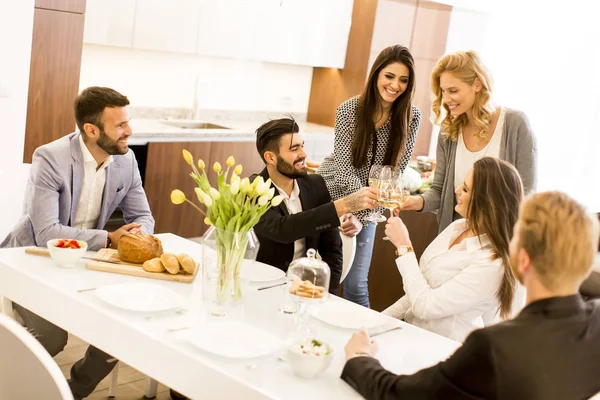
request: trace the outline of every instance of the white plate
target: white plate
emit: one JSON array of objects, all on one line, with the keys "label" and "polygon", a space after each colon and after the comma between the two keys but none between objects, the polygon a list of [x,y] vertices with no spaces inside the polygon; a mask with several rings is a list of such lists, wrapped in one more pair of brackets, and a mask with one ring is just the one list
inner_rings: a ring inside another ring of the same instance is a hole
[{"label": "white plate", "polygon": [[274,281],[285,277],[285,272],[275,267],[256,261],[253,263],[249,263],[242,266],[241,277],[250,281],[251,282],[265,282]]},{"label": "white plate", "polygon": [[277,337],[268,332],[240,322],[232,321],[223,321],[210,324],[191,331],[186,334],[187,340],[197,347],[207,352],[229,358],[255,358],[270,354],[278,350],[282,345],[282,341]]},{"label": "white plate", "polygon": [[105,302],[116,307],[131,311],[144,312],[154,312],[170,310],[183,307],[185,303],[185,299],[180,295],[172,290],[155,284],[143,283],[131,283],[125,284],[108,285],[100,287],[95,290],[95,295]]},{"label": "white plate", "polygon": [[371,329],[381,327],[389,321],[389,318],[373,310],[344,301],[337,301],[333,300],[325,303],[319,307],[314,315],[314,317],[328,324],[347,329],[359,330],[362,328]]}]

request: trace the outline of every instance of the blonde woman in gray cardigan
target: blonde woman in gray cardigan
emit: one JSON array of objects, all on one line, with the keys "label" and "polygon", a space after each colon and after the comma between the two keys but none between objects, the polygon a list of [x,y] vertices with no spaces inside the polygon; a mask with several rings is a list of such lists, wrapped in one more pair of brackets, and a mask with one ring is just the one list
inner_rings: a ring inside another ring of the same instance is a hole
[{"label": "blonde woman in gray cardigan", "polygon": [[433,121],[441,125],[441,132],[437,143],[436,166],[433,182],[429,190],[419,196],[411,196],[404,204],[402,209],[429,212],[437,210],[437,218],[440,232],[460,217],[454,210],[456,203],[455,191],[463,182],[466,174],[477,160],[486,156],[499,158],[513,164],[520,173],[526,195],[536,189],[536,174],[537,150],[535,137],[525,114],[519,111],[492,104],[492,78],[475,51],[448,53],[440,59],[434,68],[431,77],[431,88],[435,97],[432,105]]}]

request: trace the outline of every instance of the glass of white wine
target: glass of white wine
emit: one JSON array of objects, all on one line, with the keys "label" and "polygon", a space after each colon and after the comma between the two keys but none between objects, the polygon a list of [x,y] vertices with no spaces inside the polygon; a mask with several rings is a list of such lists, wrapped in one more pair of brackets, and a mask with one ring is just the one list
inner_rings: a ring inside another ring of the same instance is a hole
[{"label": "glass of white wine", "polygon": [[[392,175],[392,170],[390,166],[377,165],[373,165],[370,170],[368,183],[370,188],[371,187],[379,190],[382,182],[391,179]],[[367,218],[370,222],[377,223],[386,221],[386,217],[381,214],[378,210],[373,210]]]},{"label": "glass of white wine", "polygon": [[[393,172],[393,178],[381,183],[380,186],[380,196],[379,203],[384,207],[390,210],[390,217],[392,217],[395,209],[402,206],[402,204],[410,197],[410,191],[404,187],[404,183],[398,170]],[[383,240],[389,240],[389,237],[384,237]]]}]

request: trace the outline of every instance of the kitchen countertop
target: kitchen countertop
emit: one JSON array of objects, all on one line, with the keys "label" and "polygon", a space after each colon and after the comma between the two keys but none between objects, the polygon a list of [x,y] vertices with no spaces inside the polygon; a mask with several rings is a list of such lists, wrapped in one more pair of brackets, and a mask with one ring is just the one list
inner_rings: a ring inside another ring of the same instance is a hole
[{"label": "kitchen countertop", "polygon": [[[148,119],[132,119],[131,123],[133,134],[129,141],[129,145],[143,145],[153,142],[168,142],[225,141],[255,141],[255,131],[263,122],[238,120],[220,120],[202,121],[180,120],[174,119],[170,120]],[[331,139],[333,132],[333,128],[328,126],[305,122],[297,122],[300,128],[300,132],[308,139],[313,140],[322,140]],[[196,122],[208,122],[229,128],[231,129],[187,129],[169,125],[169,121],[176,123],[181,121]]]}]

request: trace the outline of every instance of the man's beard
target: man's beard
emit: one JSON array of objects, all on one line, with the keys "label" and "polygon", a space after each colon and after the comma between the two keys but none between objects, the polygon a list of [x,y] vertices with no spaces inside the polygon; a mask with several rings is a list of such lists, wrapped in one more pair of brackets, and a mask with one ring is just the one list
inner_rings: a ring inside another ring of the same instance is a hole
[{"label": "man's beard", "polygon": [[124,150],[118,146],[118,141],[113,140],[107,135],[103,129],[100,129],[100,135],[96,143],[98,147],[105,151],[108,155],[121,155],[126,154],[129,150],[127,145]]},{"label": "man's beard", "polygon": [[295,160],[293,164],[288,163],[281,158],[277,156],[277,171],[281,174],[291,179],[295,179],[301,177],[307,176],[307,171],[305,166],[302,170],[295,169],[294,164],[296,163],[304,160],[304,158],[299,158]]}]

